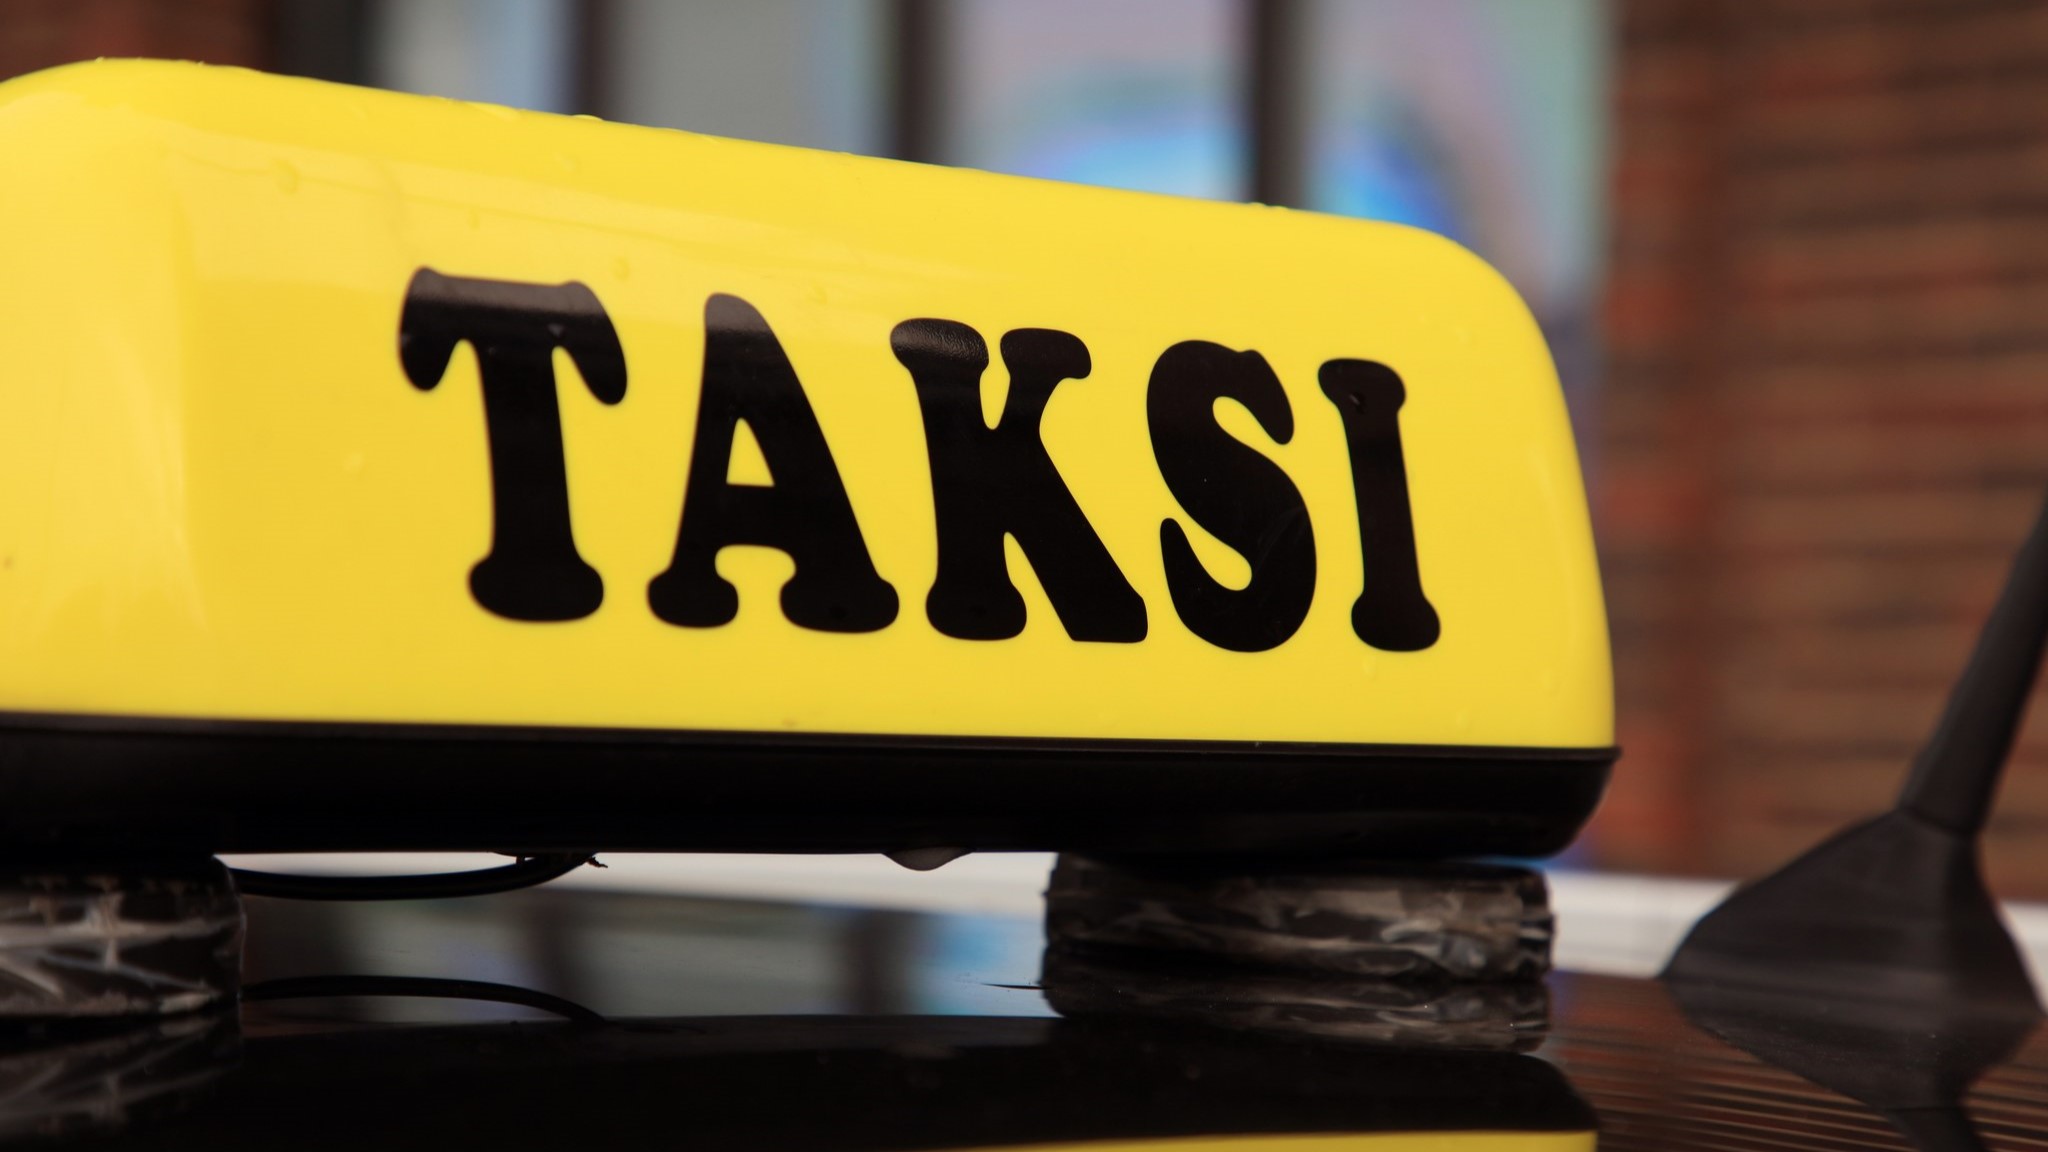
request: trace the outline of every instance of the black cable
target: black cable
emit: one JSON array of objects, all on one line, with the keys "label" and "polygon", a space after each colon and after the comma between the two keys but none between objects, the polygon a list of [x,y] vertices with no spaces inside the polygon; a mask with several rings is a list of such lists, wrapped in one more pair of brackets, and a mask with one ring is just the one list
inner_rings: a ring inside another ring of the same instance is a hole
[{"label": "black cable", "polygon": [[442,978],[377,975],[335,975],[272,979],[243,987],[240,998],[246,1002],[337,997],[380,996],[476,1000],[516,1005],[552,1013],[580,1023],[606,1023],[604,1016],[573,1001],[534,989],[482,981]]},{"label": "black cable", "polygon": [[461,872],[386,876],[311,876],[228,869],[242,895],[311,900],[377,900],[450,898],[503,892],[547,882],[594,861],[594,854],[585,852],[526,855],[505,866]]}]

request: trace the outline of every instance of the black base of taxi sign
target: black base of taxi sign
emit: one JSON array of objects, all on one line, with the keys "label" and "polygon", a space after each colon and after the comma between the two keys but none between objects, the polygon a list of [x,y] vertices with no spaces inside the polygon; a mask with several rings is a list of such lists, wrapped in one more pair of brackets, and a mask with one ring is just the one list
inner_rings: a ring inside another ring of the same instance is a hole
[{"label": "black base of taxi sign", "polygon": [[1543,857],[1564,848],[1596,805],[1614,757],[1612,751],[1119,741],[897,738],[488,727],[211,722],[16,715],[0,717],[0,775],[6,782],[0,837],[11,849],[47,853],[477,850],[525,854],[579,850],[888,852],[914,848],[1330,854],[1417,858],[1494,854]]}]

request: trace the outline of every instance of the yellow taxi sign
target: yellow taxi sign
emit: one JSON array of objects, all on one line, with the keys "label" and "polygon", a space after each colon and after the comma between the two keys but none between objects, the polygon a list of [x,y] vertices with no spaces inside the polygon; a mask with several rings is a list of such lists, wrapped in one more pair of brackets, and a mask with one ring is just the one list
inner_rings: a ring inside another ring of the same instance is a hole
[{"label": "yellow taxi sign", "polygon": [[465,725],[833,737],[1196,742],[1569,751],[1604,766],[1613,731],[1604,617],[1575,454],[1553,367],[1529,313],[1499,276],[1450,241],[1403,227],[893,163],[178,64],[112,61],[57,69],[0,85],[0,132],[22,177],[0,187],[0,218],[14,222],[0,323],[12,355],[0,409],[0,707],[18,714],[326,724]]}]

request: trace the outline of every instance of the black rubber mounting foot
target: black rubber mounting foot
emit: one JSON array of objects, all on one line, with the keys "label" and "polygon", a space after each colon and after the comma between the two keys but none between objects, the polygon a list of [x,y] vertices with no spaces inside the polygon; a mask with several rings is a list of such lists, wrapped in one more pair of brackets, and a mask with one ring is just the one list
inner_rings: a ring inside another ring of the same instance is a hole
[{"label": "black rubber mounting foot", "polygon": [[1534,979],[1549,969],[1553,927],[1544,878],[1529,868],[1456,863],[1406,864],[1385,861],[1120,857],[1114,860],[1062,855],[1053,873],[1047,897],[1047,938],[1051,946],[1127,950],[1279,971],[1310,972],[1371,979],[1501,981]]},{"label": "black rubber mounting foot", "polygon": [[243,919],[241,902],[225,868],[215,859],[188,860],[0,866],[0,1020],[73,1019],[163,1015],[193,1011],[233,1000],[239,988]]}]

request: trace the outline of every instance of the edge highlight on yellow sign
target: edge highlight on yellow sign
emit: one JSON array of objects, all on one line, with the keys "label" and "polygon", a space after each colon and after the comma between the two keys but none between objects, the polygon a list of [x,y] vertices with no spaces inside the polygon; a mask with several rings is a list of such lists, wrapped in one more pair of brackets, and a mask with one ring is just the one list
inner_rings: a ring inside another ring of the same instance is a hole
[{"label": "edge highlight on yellow sign", "polygon": [[[610,847],[1140,846],[1329,847],[1411,853],[1555,850],[1591,808],[1613,753],[1605,623],[1578,468],[1557,380],[1535,323],[1502,278],[1449,240],[1402,227],[856,158],[179,64],[102,61],[0,84],[5,260],[0,428],[0,763],[21,826],[178,838],[137,796],[182,802],[209,848],[539,845],[599,836]],[[369,819],[379,780],[421,813]]]}]

